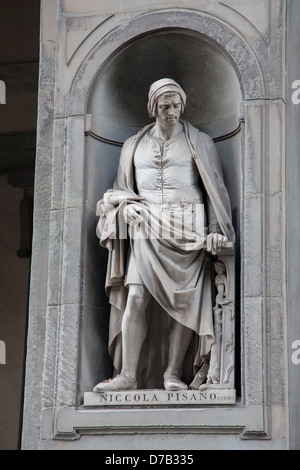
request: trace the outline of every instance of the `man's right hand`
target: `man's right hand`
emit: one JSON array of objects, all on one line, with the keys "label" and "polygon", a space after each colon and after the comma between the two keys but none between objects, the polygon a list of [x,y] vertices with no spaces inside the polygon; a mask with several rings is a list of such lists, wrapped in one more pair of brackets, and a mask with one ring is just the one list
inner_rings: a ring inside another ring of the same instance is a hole
[{"label": "man's right hand", "polygon": [[144,218],[139,214],[142,210],[142,208],[137,204],[130,204],[126,205],[123,211],[124,219],[127,224],[136,225],[144,221]]}]

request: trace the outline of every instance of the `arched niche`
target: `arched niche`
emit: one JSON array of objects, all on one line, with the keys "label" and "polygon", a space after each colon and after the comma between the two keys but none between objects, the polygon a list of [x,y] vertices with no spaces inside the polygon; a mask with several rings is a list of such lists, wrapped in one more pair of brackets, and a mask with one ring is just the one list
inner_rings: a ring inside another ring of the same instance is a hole
[{"label": "arched niche", "polygon": [[[85,210],[85,260],[83,264],[84,278],[83,318],[81,332],[80,377],[80,392],[88,391],[100,380],[110,377],[112,372],[112,366],[107,353],[109,306],[104,291],[106,267],[106,253],[99,245],[95,233],[97,218],[95,212],[97,202],[106,190],[112,187],[116,175],[121,146],[125,139],[134,134],[142,127],[150,122],[147,112],[147,97],[150,84],[159,78],[170,77],[179,82],[187,94],[187,108],[182,118],[188,121],[201,130],[208,133],[215,141],[222,161],[225,179],[231,198],[234,224],[237,234],[237,252],[239,248],[239,237],[241,165],[241,147],[239,127],[239,103],[242,98],[242,86],[237,69],[227,53],[220,45],[203,34],[177,28],[157,30],[138,36],[122,45],[109,56],[99,69],[91,86],[86,112],[91,118],[89,129],[86,133]],[[237,256],[237,272],[239,269]]]},{"label": "arched niche", "polygon": [[155,32],[138,38],[121,48],[103,65],[93,85],[87,109],[88,114],[92,114],[92,131],[97,135],[105,139],[121,142],[138,131],[142,126],[151,122],[147,114],[147,98],[149,87],[154,81],[164,77],[171,77],[179,82],[187,94],[187,107],[184,118],[200,129],[208,133],[214,138],[218,138],[234,131],[238,126],[238,114],[237,105],[241,98],[240,84],[236,72],[228,58],[225,54],[203,36],[175,29]]}]

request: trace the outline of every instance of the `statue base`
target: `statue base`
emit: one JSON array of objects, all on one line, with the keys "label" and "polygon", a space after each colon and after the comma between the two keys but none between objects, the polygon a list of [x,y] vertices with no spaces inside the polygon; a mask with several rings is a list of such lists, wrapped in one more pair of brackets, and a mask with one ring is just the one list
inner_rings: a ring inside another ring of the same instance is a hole
[{"label": "statue base", "polygon": [[128,406],[126,407],[139,406],[149,407],[158,406],[178,406],[227,405],[231,405],[235,404],[236,398],[236,393],[234,389],[228,388],[229,389],[206,386],[206,388],[202,390],[170,391],[164,390],[138,390],[116,391],[102,393],[88,392],[84,392],[84,406],[91,407],[113,407]]}]

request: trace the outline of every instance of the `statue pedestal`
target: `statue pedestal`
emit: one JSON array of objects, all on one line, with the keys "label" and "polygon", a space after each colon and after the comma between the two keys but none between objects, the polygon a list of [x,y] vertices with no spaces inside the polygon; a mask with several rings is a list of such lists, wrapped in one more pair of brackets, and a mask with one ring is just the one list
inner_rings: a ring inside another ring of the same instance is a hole
[{"label": "statue pedestal", "polygon": [[207,387],[203,390],[170,391],[162,390],[136,390],[118,391],[102,393],[88,392],[84,392],[84,406],[89,407],[95,407],[144,406],[148,407],[159,406],[174,406],[193,405],[197,406],[206,405],[220,405],[222,404],[231,405],[235,404],[236,394],[234,389],[214,388]]}]

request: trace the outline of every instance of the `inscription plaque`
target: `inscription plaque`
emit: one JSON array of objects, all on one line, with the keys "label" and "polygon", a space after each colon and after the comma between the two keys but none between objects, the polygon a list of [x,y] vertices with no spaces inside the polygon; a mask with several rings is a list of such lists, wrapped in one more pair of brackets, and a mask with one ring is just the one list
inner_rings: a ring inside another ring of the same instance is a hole
[{"label": "inscription plaque", "polygon": [[210,389],[178,391],[154,390],[133,390],[113,392],[98,393],[92,392],[85,392],[84,397],[84,406],[100,407],[125,406],[158,406],[207,405],[234,404],[236,399],[235,390],[231,389],[224,389],[212,388]]}]

